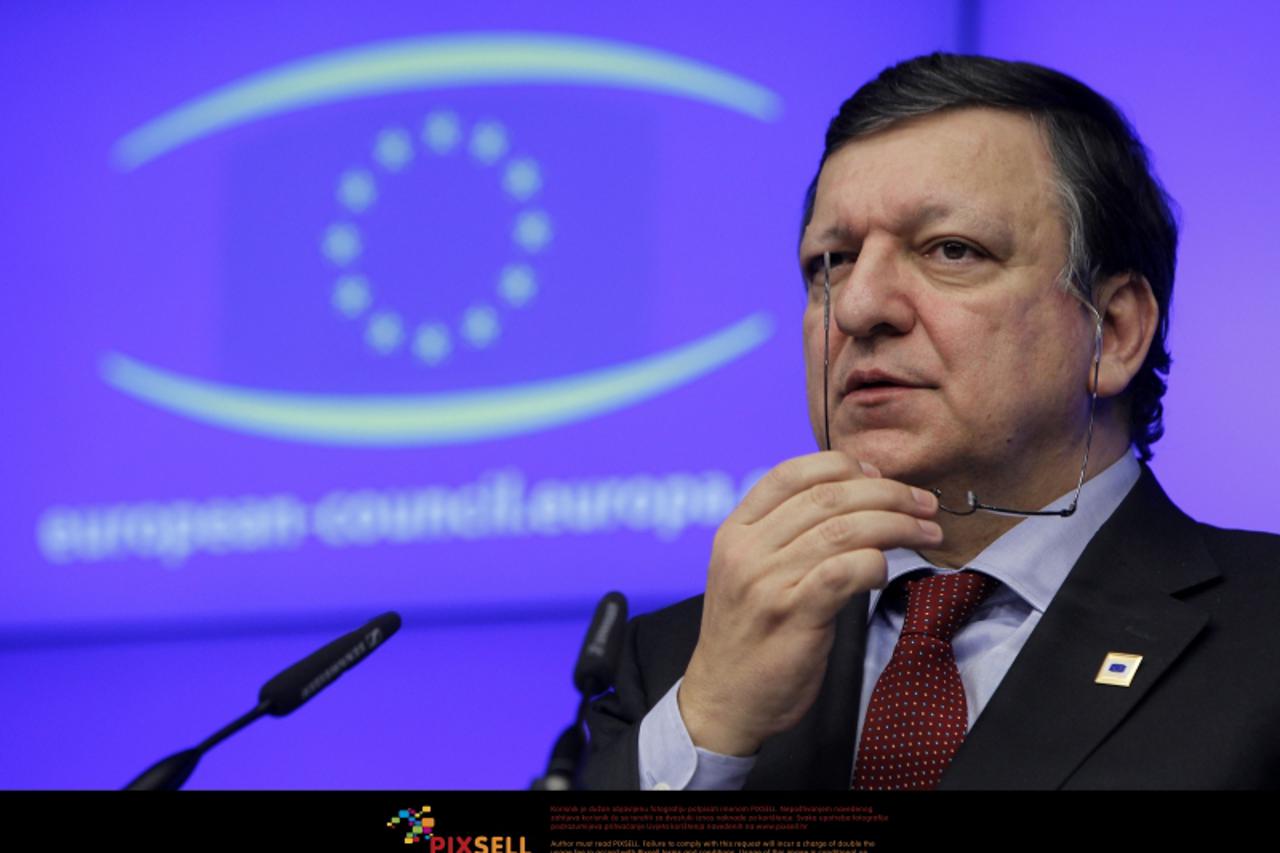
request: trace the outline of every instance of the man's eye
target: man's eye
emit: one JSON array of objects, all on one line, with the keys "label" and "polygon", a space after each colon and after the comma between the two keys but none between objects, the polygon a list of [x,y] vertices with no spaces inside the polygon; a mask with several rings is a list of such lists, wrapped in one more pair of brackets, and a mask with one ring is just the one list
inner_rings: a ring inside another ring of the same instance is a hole
[{"label": "man's eye", "polygon": [[818,256],[811,259],[806,263],[805,270],[805,278],[810,284],[817,283],[821,283],[823,267],[823,256]]},{"label": "man's eye", "polygon": [[[834,251],[829,253],[830,263],[830,267],[833,273],[844,264],[852,263],[857,253]],[[822,255],[819,255],[810,262],[811,270],[811,276],[816,276],[821,277],[823,271],[824,259]]]},{"label": "man's eye", "polygon": [[[810,287],[822,287],[824,283],[824,255],[819,255],[808,260],[805,265],[805,275],[807,283]],[[843,273],[843,265],[852,263],[856,257],[856,253],[848,252],[833,252],[829,252],[831,273],[833,284],[837,277]]]},{"label": "man's eye", "polygon": [[951,261],[957,261],[983,256],[980,252],[968,244],[954,240],[948,240],[936,245],[936,249],[944,259]]}]

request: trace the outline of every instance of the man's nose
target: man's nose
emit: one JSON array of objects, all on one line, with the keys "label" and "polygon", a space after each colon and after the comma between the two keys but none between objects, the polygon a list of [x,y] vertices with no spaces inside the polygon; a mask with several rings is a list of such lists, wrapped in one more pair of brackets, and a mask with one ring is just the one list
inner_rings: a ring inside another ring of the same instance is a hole
[{"label": "man's nose", "polygon": [[856,339],[870,339],[880,336],[906,335],[913,327],[916,319],[913,297],[911,265],[900,247],[887,243],[873,244],[869,240],[832,292],[832,321],[845,336]]}]

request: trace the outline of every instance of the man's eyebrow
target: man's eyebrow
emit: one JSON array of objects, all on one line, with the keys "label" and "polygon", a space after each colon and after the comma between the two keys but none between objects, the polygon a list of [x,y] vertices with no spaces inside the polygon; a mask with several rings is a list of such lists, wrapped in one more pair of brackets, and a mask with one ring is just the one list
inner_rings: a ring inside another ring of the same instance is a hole
[{"label": "man's eyebrow", "polygon": [[[896,212],[890,223],[891,229],[899,234],[910,234],[941,224],[958,228],[965,232],[956,236],[971,238],[980,243],[983,249],[998,257],[1006,257],[1015,251],[1017,243],[1015,230],[1007,218],[994,211],[965,202],[942,201],[928,201]],[[800,246],[801,267],[806,266],[827,249],[842,249],[859,246],[865,237],[845,221],[836,221],[818,233],[803,235]]]},{"label": "man's eyebrow", "polygon": [[[916,206],[895,216],[895,226],[899,229],[917,229],[942,221],[949,220],[995,232],[998,237],[1008,240],[1012,235],[1008,222],[1002,217],[974,205],[943,202],[934,202]],[[823,244],[858,240],[845,222],[835,222],[819,233],[806,235],[806,240]]]},{"label": "man's eyebrow", "polygon": [[844,222],[835,222],[817,234],[812,234],[807,231],[802,235],[799,247],[801,265],[805,266],[815,258],[820,258],[824,251],[858,244],[862,241]]},{"label": "man's eyebrow", "polygon": [[812,238],[822,243],[844,241],[851,239],[851,233],[847,227],[842,223],[835,223],[816,235]]},{"label": "man's eyebrow", "polygon": [[1005,218],[993,214],[978,207],[966,204],[929,203],[917,207],[902,217],[900,224],[906,228],[921,228],[943,221],[953,221],[965,225],[982,229],[987,238],[998,241],[1006,245],[1011,244],[1013,235],[1012,230]]}]

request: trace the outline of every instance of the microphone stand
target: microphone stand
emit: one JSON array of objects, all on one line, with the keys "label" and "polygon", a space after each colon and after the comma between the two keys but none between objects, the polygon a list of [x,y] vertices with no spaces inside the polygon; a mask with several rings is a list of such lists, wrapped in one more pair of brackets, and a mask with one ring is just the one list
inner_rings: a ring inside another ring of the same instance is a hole
[{"label": "microphone stand", "polygon": [[586,742],[584,726],[586,713],[589,703],[589,698],[583,694],[574,723],[564,729],[554,744],[545,773],[534,780],[530,787],[531,790],[561,791],[574,790],[577,786],[577,778]]},{"label": "microphone stand", "polygon": [[576,663],[573,682],[581,698],[574,722],[562,732],[555,742],[545,772],[531,783],[530,790],[566,791],[575,789],[586,743],[585,720],[590,700],[613,688],[627,621],[627,601],[621,593],[611,592],[602,598],[597,606]]},{"label": "microphone stand", "polygon": [[263,701],[255,708],[221,729],[196,746],[169,756],[151,766],[126,786],[123,790],[179,790],[192,773],[201,757],[211,748],[268,713],[271,706],[269,702]]}]

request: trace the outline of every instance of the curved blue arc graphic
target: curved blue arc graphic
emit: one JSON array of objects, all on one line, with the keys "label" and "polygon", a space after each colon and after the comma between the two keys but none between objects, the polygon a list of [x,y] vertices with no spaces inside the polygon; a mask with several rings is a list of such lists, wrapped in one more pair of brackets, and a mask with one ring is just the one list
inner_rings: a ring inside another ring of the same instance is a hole
[{"label": "curved blue arc graphic", "polygon": [[113,159],[120,169],[131,170],[195,140],[232,127],[280,113],[353,98],[432,88],[518,84],[566,84],[634,89],[684,97],[719,106],[767,122],[780,115],[781,101],[774,91],[715,67],[662,51],[608,40],[558,35],[514,33],[448,35],[381,42],[310,57],[248,76],[186,103],[150,121],[122,137],[113,148]]},{"label": "curved blue arc graphic", "polygon": [[166,371],[117,353],[105,355],[101,368],[106,382],[121,391],[147,403],[200,422],[245,433],[326,445],[401,447],[469,443],[524,434],[576,422],[642,402],[720,368],[762,345],[773,333],[773,321],[767,313],[756,313],[699,340],[631,362],[565,377],[512,386],[415,395],[341,395],[264,391],[209,382]]}]

